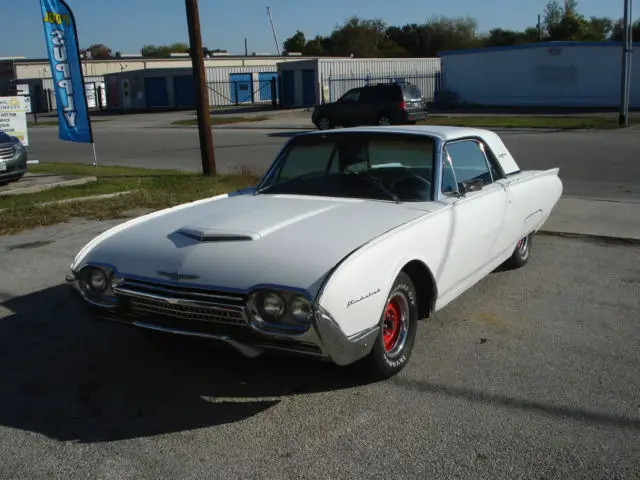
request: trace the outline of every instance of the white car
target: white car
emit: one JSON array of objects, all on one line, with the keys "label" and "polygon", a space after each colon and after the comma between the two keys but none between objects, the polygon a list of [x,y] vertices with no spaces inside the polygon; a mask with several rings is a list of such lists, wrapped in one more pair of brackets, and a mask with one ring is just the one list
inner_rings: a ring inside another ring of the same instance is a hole
[{"label": "white car", "polygon": [[95,316],[138,327],[226,342],[251,358],[268,351],[283,350],[330,361],[342,366],[357,362],[381,379],[396,374],[409,362],[419,320],[431,316],[504,263],[518,268],[529,260],[532,237],[546,221],[563,192],[557,169],[522,171],[497,133],[482,129],[426,126],[371,127],[302,133],[288,141],[256,187],[201,200],[148,214],[119,225],[97,236],[76,255],[67,278]]}]

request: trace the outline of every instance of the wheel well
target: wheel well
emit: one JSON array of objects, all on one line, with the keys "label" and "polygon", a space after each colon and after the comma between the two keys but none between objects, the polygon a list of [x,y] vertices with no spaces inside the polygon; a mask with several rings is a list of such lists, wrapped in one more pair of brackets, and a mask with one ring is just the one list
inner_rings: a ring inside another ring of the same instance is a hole
[{"label": "wheel well", "polygon": [[418,260],[413,260],[404,266],[402,269],[411,279],[414,284],[418,298],[419,315],[421,319],[430,316],[434,309],[437,296],[437,289],[433,275],[427,266],[422,262]]}]

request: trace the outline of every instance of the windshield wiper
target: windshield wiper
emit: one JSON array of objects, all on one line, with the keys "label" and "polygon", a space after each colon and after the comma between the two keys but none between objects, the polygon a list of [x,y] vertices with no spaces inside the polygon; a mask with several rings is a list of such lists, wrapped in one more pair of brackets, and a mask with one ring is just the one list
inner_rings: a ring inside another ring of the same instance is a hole
[{"label": "windshield wiper", "polygon": [[377,177],[370,175],[366,171],[360,172],[355,172],[347,170],[348,175],[355,175],[355,177],[360,178],[366,180],[370,184],[376,187],[390,197],[396,203],[400,203],[399,197],[393,192],[387,188],[381,180]]}]

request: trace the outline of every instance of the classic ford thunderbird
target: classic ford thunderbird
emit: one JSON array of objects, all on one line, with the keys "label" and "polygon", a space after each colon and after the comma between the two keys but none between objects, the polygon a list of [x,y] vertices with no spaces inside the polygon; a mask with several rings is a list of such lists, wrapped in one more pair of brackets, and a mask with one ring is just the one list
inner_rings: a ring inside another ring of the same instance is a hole
[{"label": "classic ford thunderbird", "polygon": [[250,358],[276,350],[317,357],[342,366],[357,363],[379,378],[391,377],[405,367],[411,356],[419,320],[429,318],[500,266],[521,267],[529,260],[533,236],[546,221],[563,192],[557,169],[522,171],[497,133],[481,129],[426,126],[373,126],[301,133],[286,143],[257,186],[161,210],[117,225],[90,241],[76,256],[66,279],[96,318],[112,320],[140,328],[225,342]]}]

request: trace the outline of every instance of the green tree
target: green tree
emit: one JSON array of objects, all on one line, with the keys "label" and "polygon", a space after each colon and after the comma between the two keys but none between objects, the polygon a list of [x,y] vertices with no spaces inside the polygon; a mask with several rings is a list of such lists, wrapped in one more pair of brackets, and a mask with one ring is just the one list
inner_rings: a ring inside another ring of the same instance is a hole
[{"label": "green tree", "polygon": [[298,29],[294,35],[286,39],[283,43],[284,51],[287,52],[296,52],[305,53],[306,40],[305,35],[302,31],[299,30]]},{"label": "green tree", "polygon": [[102,44],[93,44],[83,51],[90,54],[91,58],[96,59],[107,59],[113,57],[111,49]]}]

